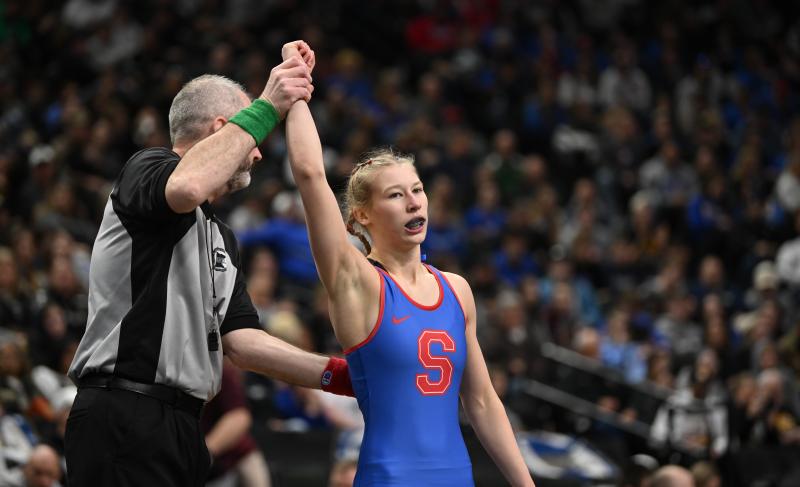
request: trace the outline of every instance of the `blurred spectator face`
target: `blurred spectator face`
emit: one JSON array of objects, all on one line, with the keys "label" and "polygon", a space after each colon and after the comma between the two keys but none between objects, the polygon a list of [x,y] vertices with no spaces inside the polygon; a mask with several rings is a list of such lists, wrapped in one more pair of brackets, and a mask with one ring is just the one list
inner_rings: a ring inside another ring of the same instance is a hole
[{"label": "blurred spectator face", "polygon": [[[468,157],[472,149],[473,140],[468,130],[455,130],[447,142],[447,146],[446,151],[449,157],[456,160]],[[481,177],[477,180],[487,180],[488,178]]]},{"label": "blurred spectator face", "polygon": [[618,239],[613,242],[610,249],[611,257],[612,262],[619,266],[624,267],[636,263],[638,259],[638,251],[632,243],[622,239]]},{"label": "blurred spectator face", "polygon": [[519,295],[516,291],[508,290],[504,290],[498,297],[497,304],[499,317],[498,325],[504,329],[509,330],[524,326],[525,322],[525,313],[522,301]]},{"label": "blurred spectator face", "polygon": [[594,183],[588,179],[580,179],[575,184],[573,194],[576,201],[580,206],[585,207],[593,204],[596,198],[596,191]]},{"label": "blurred spectator face", "polygon": [[753,287],[765,296],[778,289],[780,279],[774,265],[771,261],[761,261],[755,268],[753,272]]},{"label": "blurred spectator face", "polygon": [[674,465],[668,465],[658,469],[653,475],[650,480],[651,485],[659,486],[680,487],[695,487],[694,480],[689,471],[682,467]]},{"label": "blurred spectator face", "polygon": [[632,47],[626,43],[616,50],[614,56],[614,60],[617,67],[622,70],[626,70],[634,66],[636,61],[635,53]]},{"label": "blurred spectator face", "polygon": [[419,92],[422,97],[430,101],[435,102],[439,100],[441,93],[441,83],[438,77],[431,73],[427,73],[420,78],[419,87]]},{"label": "blurred spectator face", "polygon": [[723,195],[724,195],[726,183],[724,177],[718,175],[711,178],[707,185],[707,196],[714,200],[721,200]]},{"label": "blurred spectator face", "polygon": [[779,357],[777,348],[773,342],[769,342],[765,344],[765,345],[759,356],[759,366],[760,370],[765,370],[772,369],[778,367],[779,363]]},{"label": "blurred spectator face", "polygon": [[18,279],[16,267],[13,260],[13,255],[9,249],[4,247],[0,247],[0,290],[13,291],[17,288],[17,279]]},{"label": "blurred spectator face", "polygon": [[211,72],[223,74],[230,73],[232,66],[233,51],[230,45],[225,43],[217,43],[212,49],[209,55],[209,63],[211,67]]},{"label": "blurred spectator face", "polygon": [[525,240],[521,235],[509,234],[503,241],[503,251],[511,262],[515,262],[522,258],[525,253],[526,248],[526,244]]},{"label": "blurred spectator face", "polygon": [[71,186],[63,181],[55,185],[49,194],[48,200],[51,208],[58,214],[66,216],[70,216],[73,214],[75,207],[75,198]]},{"label": "blurred spectator face", "polygon": [[21,348],[15,343],[7,341],[0,345],[0,376],[5,376],[18,377],[23,374],[25,366]]},{"label": "blurred spectator face", "polygon": [[596,330],[584,327],[577,331],[574,341],[574,347],[576,352],[586,357],[599,360],[600,356],[600,337]]},{"label": "blurred spectator face", "polygon": [[615,143],[624,143],[630,140],[636,135],[638,128],[633,115],[630,111],[623,107],[618,106],[609,108],[603,119],[603,125]]},{"label": "blurred spectator face", "polygon": [[496,184],[491,181],[486,181],[481,184],[478,189],[478,202],[479,206],[485,209],[494,209],[498,207],[499,203],[499,191]]},{"label": "blurred spectator face", "polygon": [[275,282],[268,273],[259,273],[257,274],[253,274],[248,280],[247,288],[250,295],[255,306],[266,305],[271,301],[274,294],[275,286]]},{"label": "blurred spectator face", "polygon": [[630,210],[634,228],[639,232],[648,230],[652,226],[653,218],[653,211],[650,202],[644,197],[635,197],[631,199]]},{"label": "blurred spectator face", "polygon": [[692,311],[692,300],[691,296],[685,296],[678,294],[670,297],[667,302],[667,314],[677,321],[682,323],[687,321],[691,315]]},{"label": "blurred spectator face", "polygon": [[699,462],[691,467],[691,471],[696,487],[721,487],[721,479],[715,467],[709,462]]},{"label": "blurred spectator face", "polygon": [[521,172],[526,183],[534,186],[546,182],[547,178],[547,163],[540,155],[533,155],[531,156],[526,156],[521,163]]},{"label": "blurred spectator face", "polygon": [[74,242],[71,236],[66,231],[57,231],[50,236],[50,257],[53,259],[70,259],[72,255]]},{"label": "blurred spectator face", "polygon": [[361,70],[362,64],[362,59],[360,55],[357,51],[350,49],[342,49],[335,57],[334,61],[337,71],[346,78],[352,79],[358,76]]},{"label": "blurred spectator face", "polygon": [[706,339],[706,345],[715,350],[724,350],[727,346],[727,332],[724,323],[721,318],[716,317],[709,319],[706,323],[706,327],[705,331]]},{"label": "blurred spectator face", "polygon": [[14,252],[17,262],[22,266],[27,267],[31,265],[36,255],[36,249],[35,240],[32,232],[27,227],[19,230],[14,239]]},{"label": "blurred spectator face", "polygon": [[629,329],[630,315],[626,311],[620,310],[615,310],[610,317],[608,325],[608,333],[612,340],[617,343],[625,343],[629,341]]},{"label": "blurred spectator face", "polygon": [[713,173],[717,167],[713,150],[708,146],[702,146],[698,148],[695,157],[695,161],[694,165],[698,175],[704,175]]},{"label": "blurred spectator face", "polygon": [[775,369],[769,369],[760,373],[758,377],[756,393],[752,399],[762,405],[777,406],[783,404],[783,380],[780,372]]},{"label": "blurred spectator face", "polygon": [[715,256],[707,256],[701,261],[699,281],[706,287],[715,288],[722,287],[724,283],[724,271],[721,259]]},{"label": "blurred spectator face", "polygon": [[677,166],[680,161],[680,154],[679,147],[672,141],[666,141],[662,147],[661,152],[665,162],[669,167],[673,167]]},{"label": "blurred spectator face", "polygon": [[450,201],[454,193],[454,185],[452,180],[449,176],[442,174],[436,177],[431,185],[431,187],[428,192],[430,199],[436,199],[440,201]]},{"label": "blurred spectator face", "polygon": [[45,332],[50,340],[57,341],[61,339],[66,335],[67,329],[67,323],[62,308],[56,304],[52,303],[46,306],[42,317],[42,324]]},{"label": "blurred spectator face", "polygon": [[28,461],[23,470],[25,481],[25,487],[52,487],[57,484],[61,477],[60,466],[60,461],[57,453],[50,447],[46,445],[39,445],[33,451]]},{"label": "blurred spectator face", "polygon": [[572,279],[572,266],[570,262],[565,259],[560,260],[556,260],[552,261],[549,270],[549,275],[551,279],[555,281],[564,282],[568,281]]},{"label": "blurred spectator face", "polygon": [[516,145],[516,137],[512,131],[504,129],[497,132],[494,138],[494,147],[496,152],[503,157],[509,157],[513,155]]},{"label": "blurred spectator face", "polygon": [[538,280],[533,276],[525,276],[520,283],[520,291],[524,304],[530,309],[538,305],[540,300],[540,290]]},{"label": "blurred spectator face", "polygon": [[695,362],[695,378],[697,382],[705,383],[711,380],[716,376],[718,365],[716,354],[712,351],[707,349],[699,354]]},{"label": "blurred spectator face", "polygon": [[656,349],[650,359],[648,369],[648,378],[653,382],[663,387],[672,388],[673,382],[673,377],[671,371],[671,358],[668,352],[664,350]]},{"label": "blurred spectator face", "polygon": [[703,315],[706,320],[709,320],[713,318],[717,318],[724,319],[724,308],[720,296],[716,294],[708,294],[703,299]]},{"label": "blurred spectator face", "polygon": [[567,315],[572,313],[573,309],[574,298],[572,288],[567,284],[557,284],[553,291],[553,298],[552,305],[555,310],[562,314]]},{"label": "blurred spectator face", "polygon": [[69,297],[75,294],[78,289],[78,282],[72,267],[71,263],[67,258],[59,257],[54,259],[51,264],[48,276],[48,280],[50,289],[57,294],[65,297]]},{"label": "blurred spectator face", "polygon": [[655,118],[653,124],[653,130],[655,135],[658,140],[668,140],[672,135],[672,126],[670,118],[668,112],[660,112]]},{"label": "blurred spectator face", "polygon": [[278,269],[275,257],[269,250],[262,248],[256,251],[251,259],[248,274],[252,275],[262,273],[277,277],[277,271]]},{"label": "blurred spectator face", "polygon": [[766,337],[770,337],[774,335],[778,327],[778,319],[779,315],[777,305],[770,301],[766,302],[758,309],[756,323],[753,331],[754,335],[753,339],[758,339]]}]

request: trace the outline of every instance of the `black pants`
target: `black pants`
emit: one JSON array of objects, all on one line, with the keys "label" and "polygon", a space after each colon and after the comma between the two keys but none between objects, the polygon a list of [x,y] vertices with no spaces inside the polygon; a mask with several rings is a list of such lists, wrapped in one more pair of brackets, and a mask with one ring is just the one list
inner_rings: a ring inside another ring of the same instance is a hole
[{"label": "black pants", "polygon": [[67,421],[65,440],[68,487],[101,486],[127,486],[192,487],[203,485],[210,466],[210,458],[197,418],[190,413],[170,406],[157,399],[130,391],[112,389],[80,388]]}]

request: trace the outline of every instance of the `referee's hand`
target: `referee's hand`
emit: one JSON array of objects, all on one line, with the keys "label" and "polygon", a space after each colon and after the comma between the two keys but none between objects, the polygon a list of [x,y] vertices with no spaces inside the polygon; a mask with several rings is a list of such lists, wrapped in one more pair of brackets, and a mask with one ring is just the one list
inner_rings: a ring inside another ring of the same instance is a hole
[{"label": "referee's hand", "polygon": [[260,97],[271,104],[278,112],[281,118],[284,118],[290,107],[297,101],[302,99],[308,101],[313,91],[310,70],[299,54],[289,58],[271,70],[270,76]]}]

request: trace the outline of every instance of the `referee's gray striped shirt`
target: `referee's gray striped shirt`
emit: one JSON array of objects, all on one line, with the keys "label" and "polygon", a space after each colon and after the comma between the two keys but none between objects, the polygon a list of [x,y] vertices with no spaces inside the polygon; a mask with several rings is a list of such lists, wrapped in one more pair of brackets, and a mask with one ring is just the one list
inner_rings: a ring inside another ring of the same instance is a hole
[{"label": "referee's gray striped shirt", "polygon": [[[157,383],[175,387],[204,400],[210,400],[220,389],[222,365],[221,336],[216,352],[209,345],[209,333],[213,330],[212,295],[215,291],[221,334],[240,328],[258,326],[257,314],[246,291],[235,238],[231,230],[215,217],[208,202],[188,214],[176,214],[168,206],[165,195],[166,182],[178,163],[180,157],[169,149],[153,148],[138,152],[125,165],[108,200],[91,256],[88,318],[86,330],[69,371],[70,377],[75,381],[90,373],[106,373],[145,383]],[[212,291],[212,268],[215,283]]]}]

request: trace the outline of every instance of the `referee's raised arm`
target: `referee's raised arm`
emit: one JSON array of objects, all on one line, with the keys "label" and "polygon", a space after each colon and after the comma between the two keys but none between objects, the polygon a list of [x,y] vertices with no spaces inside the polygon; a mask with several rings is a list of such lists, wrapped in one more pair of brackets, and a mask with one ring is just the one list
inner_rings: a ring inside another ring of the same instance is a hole
[{"label": "referee's raised arm", "polygon": [[[229,119],[222,114],[211,115],[212,118],[198,121],[191,113],[184,113],[188,107],[191,111],[191,104],[183,103],[177,96],[170,111],[170,134],[174,152],[181,156],[181,160],[169,179],[165,191],[168,204],[177,213],[189,212],[207,200],[241,188],[230,187],[229,181],[238,171],[247,170],[262,157],[258,146],[284,116],[292,104],[298,100],[310,98],[313,89],[309,69],[300,57],[293,57],[273,68],[261,96]],[[240,96],[242,105],[250,102],[243,91],[239,93],[228,92],[220,96]],[[181,92],[186,96],[192,96],[191,92]]]}]

